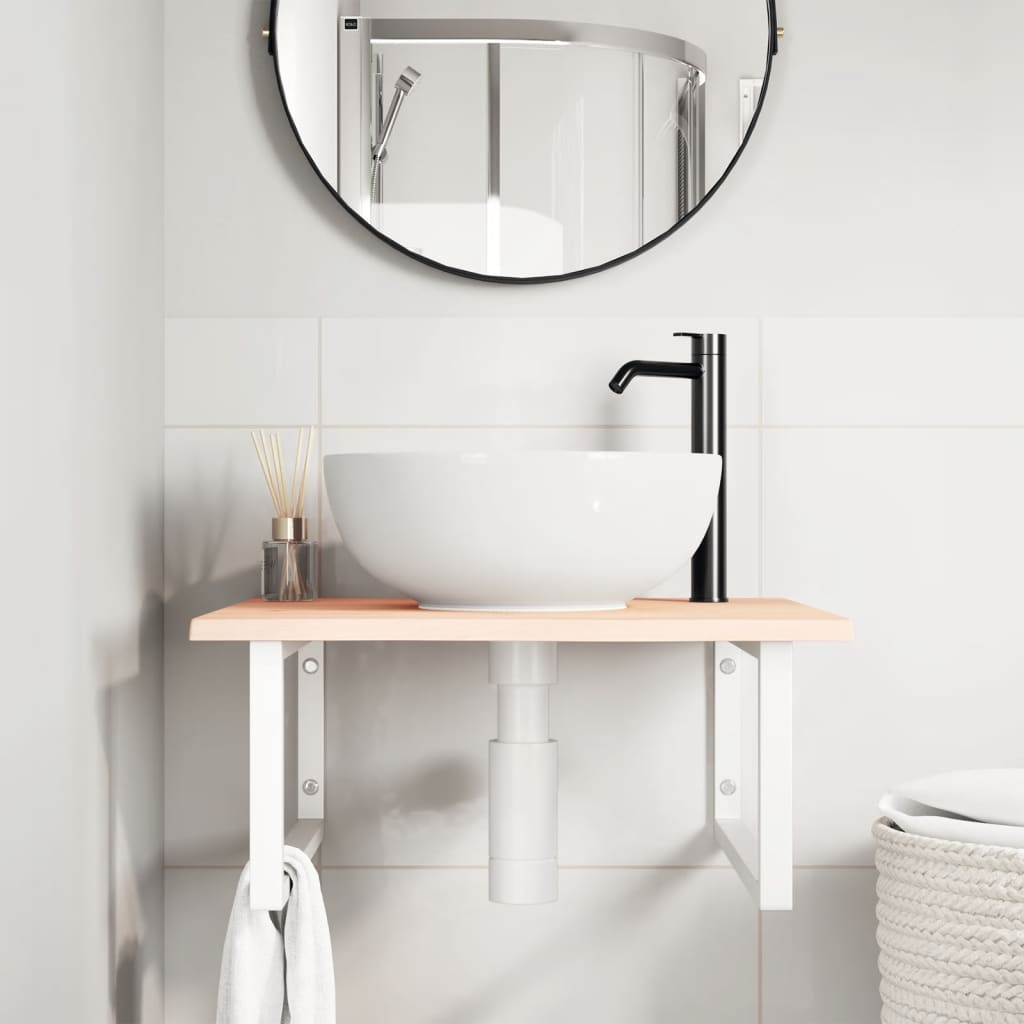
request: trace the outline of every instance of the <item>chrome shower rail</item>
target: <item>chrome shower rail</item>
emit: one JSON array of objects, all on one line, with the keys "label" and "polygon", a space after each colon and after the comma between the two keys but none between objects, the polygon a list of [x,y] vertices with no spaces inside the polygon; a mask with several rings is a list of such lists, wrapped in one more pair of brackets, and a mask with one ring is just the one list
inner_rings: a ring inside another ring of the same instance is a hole
[{"label": "chrome shower rail", "polygon": [[355,28],[361,21],[369,22],[369,33],[373,44],[422,43],[467,43],[490,44],[515,43],[535,45],[586,45],[622,50],[670,60],[695,68],[702,76],[706,73],[707,59],[703,50],[689,42],[670,35],[635,29],[574,22],[514,19],[433,19],[345,18]]}]

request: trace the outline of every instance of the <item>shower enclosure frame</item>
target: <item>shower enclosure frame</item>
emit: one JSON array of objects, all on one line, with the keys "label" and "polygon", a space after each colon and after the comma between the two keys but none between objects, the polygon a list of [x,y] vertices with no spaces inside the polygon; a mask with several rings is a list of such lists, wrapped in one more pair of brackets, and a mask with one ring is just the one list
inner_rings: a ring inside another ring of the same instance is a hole
[{"label": "shower enclosure frame", "polygon": [[[448,19],[343,17],[338,18],[338,148],[337,191],[353,203],[361,216],[379,231],[384,172],[377,167],[378,196],[373,196],[372,173],[374,140],[379,136],[382,101],[380,76],[372,71],[381,55],[372,48],[397,44],[465,44],[486,46],[487,94],[486,268],[488,278],[500,277],[501,101],[501,53],[503,45],[567,47],[583,46],[629,53],[637,59],[637,136],[637,247],[646,244],[645,197],[644,61],[647,57],[669,61],[679,66],[676,93],[676,122],[685,128],[685,138],[679,138],[677,170],[678,217],[683,217],[703,199],[705,175],[705,90],[707,58],[703,50],[684,39],[656,32],[576,22],[516,19]],[[343,125],[356,125],[355,131],[343,131]]]},{"label": "shower enclosure frame", "polygon": [[308,149],[292,115],[283,78],[277,42],[282,0],[271,0],[269,23],[263,33],[269,55],[273,58],[275,76],[280,97],[290,126],[299,146],[316,175],[341,206],[375,236],[395,250],[427,266],[462,278],[486,282],[512,284],[544,284],[584,277],[615,267],[646,252],[671,236],[707,205],[711,198],[723,187],[743,155],[758,124],[768,96],[774,60],[779,53],[779,43],[783,33],[778,22],[776,0],[765,0],[767,31],[765,65],[760,94],[747,131],[721,175],[704,193],[703,198],[680,219],[661,234],[633,250],[596,265],[565,273],[518,277],[487,274],[445,264],[409,249],[381,232],[358,210],[342,197],[338,184],[327,179]]}]

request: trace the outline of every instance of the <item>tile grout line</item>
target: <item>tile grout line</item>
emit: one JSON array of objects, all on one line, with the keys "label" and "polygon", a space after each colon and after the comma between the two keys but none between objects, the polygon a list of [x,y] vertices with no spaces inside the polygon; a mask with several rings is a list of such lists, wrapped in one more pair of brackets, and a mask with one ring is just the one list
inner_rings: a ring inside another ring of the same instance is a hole
[{"label": "tile grout line", "polygon": [[[419,872],[436,871],[487,871],[487,863],[467,864],[320,864],[319,871],[415,871]],[[616,871],[637,872],[641,871],[680,872],[732,872],[731,864],[709,865],[673,865],[669,864],[633,865],[571,864],[558,866],[560,871]],[[166,870],[225,871],[242,871],[244,863],[232,864],[164,864]]]},{"label": "tile grout line", "polygon": [[[530,313],[525,314],[503,313],[499,314],[473,313],[466,315],[454,315],[450,313],[409,313],[390,315],[377,312],[321,314],[319,318],[329,321],[345,321],[360,320],[389,321],[432,320],[461,322],[486,320],[523,321],[650,321],[674,324],[678,322],[678,312],[652,313],[641,311],[616,314]],[[184,312],[164,312],[164,319],[189,321],[250,320],[260,321],[275,320],[299,321],[317,319],[307,311],[279,311],[263,313],[241,312],[232,313]],[[778,317],[785,320],[930,320],[1024,320],[1024,316],[995,317],[974,315],[942,317],[866,316],[815,316]],[[691,322],[701,321],[709,329],[724,320],[730,323],[754,322],[758,315],[721,315],[713,313],[695,313]]]},{"label": "tile grout line", "polygon": [[[425,423],[390,424],[376,423],[320,423],[322,430],[354,430],[401,431],[424,430],[453,431],[466,430],[499,431],[608,430],[633,431],[690,431],[689,424],[672,423],[662,424],[573,423],[534,423],[512,424],[463,423],[451,424]],[[1024,430],[1024,423],[990,424],[775,424],[741,423],[728,425],[729,431],[915,431],[919,432],[960,430],[983,431],[1013,431]],[[240,430],[261,427],[265,429],[294,429],[307,423],[250,423],[182,423],[164,424],[163,430]]]},{"label": "tile grout line", "polygon": [[318,485],[317,513],[318,517],[317,531],[318,543],[317,559],[318,573],[318,592],[323,579],[323,553],[324,525],[323,521],[324,501],[323,444],[323,319],[318,317],[317,324],[316,395],[317,457],[317,465],[316,469]]},{"label": "tile grout line", "polygon": [[764,430],[787,430],[791,431],[810,430],[820,431],[835,430],[866,430],[913,431],[983,430],[1024,430],[1024,423],[995,423],[991,424],[971,423],[924,423],[920,424],[896,423],[867,423],[861,424],[809,423],[792,424],[777,423],[763,425]]},{"label": "tile grout line", "polygon": [[764,921],[765,914],[763,910],[757,909],[757,933],[756,938],[757,960],[756,980],[757,996],[757,1024],[763,1024],[764,1020]]},{"label": "tile grout line", "polygon": [[[757,358],[757,405],[758,419],[757,442],[757,492],[758,512],[757,592],[761,597],[764,593],[766,539],[765,534],[765,479],[764,410],[765,406],[764,375],[765,350],[764,345],[764,318],[758,318]],[[763,1024],[765,1012],[764,1003],[764,912],[757,908],[756,949],[756,1024]]]},{"label": "tile grout line", "polygon": [[759,318],[758,325],[758,597],[764,597],[765,589],[765,432],[765,361],[764,320]]},{"label": "tile grout line", "polygon": [[[648,871],[671,872],[730,872],[734,870],[730,864],[712,865],[675,865],[667,864],[633,865],[611,864],[572,864],[559,866],[559,871],[616,871],[635,872]],[[319,871],[487,871],[488,864],[475,864],[321,864]],[[184,864],[164,863],[164,870],[197,871],[241,871],[245,864]],[[875,865],[803,865],[794,867],[794,871],[875,871]]]},{"label": "tile grout line", "polygon": [[[591,423],[561,423],[490,424],[482,423],[462,423],[448,424],[426,423],[391,424],[373,423],[320,423],[323,430],[366,430],[389,431],[434,430],[449,431],[472,430],[490,431],[573,430],[675,431],[691,431],[690,425],[681,423],[655,424]],[[165,430],[234,430],[253,429],[254,423],[180,423],[165,425]],[[257,425],[265,429],[291,429],[307,424],[297,423],[272,424],[262,423]],[[759,429],[758,423],[729,424],[728,429],[750,431]]]}]

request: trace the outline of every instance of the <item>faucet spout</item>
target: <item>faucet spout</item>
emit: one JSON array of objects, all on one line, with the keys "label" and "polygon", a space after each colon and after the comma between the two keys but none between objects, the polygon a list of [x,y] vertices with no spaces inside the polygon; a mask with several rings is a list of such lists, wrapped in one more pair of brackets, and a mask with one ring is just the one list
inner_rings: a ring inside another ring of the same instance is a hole
[{"label": "faucet spout", "polygon": [[609,388],[615,393],[621,395],[634,378],[642,376],[698,380],[704,375],[704,368],[696,363],[684,363],[638,360],[632,360],[620,367],[609,383]]}]

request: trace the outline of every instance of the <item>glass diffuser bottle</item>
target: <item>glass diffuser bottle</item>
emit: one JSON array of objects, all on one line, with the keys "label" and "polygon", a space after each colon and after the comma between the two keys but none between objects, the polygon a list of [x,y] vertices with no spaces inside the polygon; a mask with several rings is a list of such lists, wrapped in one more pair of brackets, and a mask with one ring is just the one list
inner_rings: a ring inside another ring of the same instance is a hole
[{"label": "glass diffuser bottle", "polygon": [[316,556],[315,543],[307,538],[307,528],[308,520],[304,517],[275,517],[272,521],[272,539],[263,543],[261,586],[261,596],[268,601],[305,601],[317,598]]},{"label": "glass diffuser bottle", "polygon": [[279,435],[271,434],[268,440],[263,431],[252,433],[252,439],[274,507],[270,540],[263,542],[260,596],[266,601],[289,602],[314,600],[317,596],[317,556],[315,542],[308,538],[308,521],[303,513],[312,447],[313,430],[310,426],[304,441],[302,429],[299,433],[290,485],[286,479]]}]

